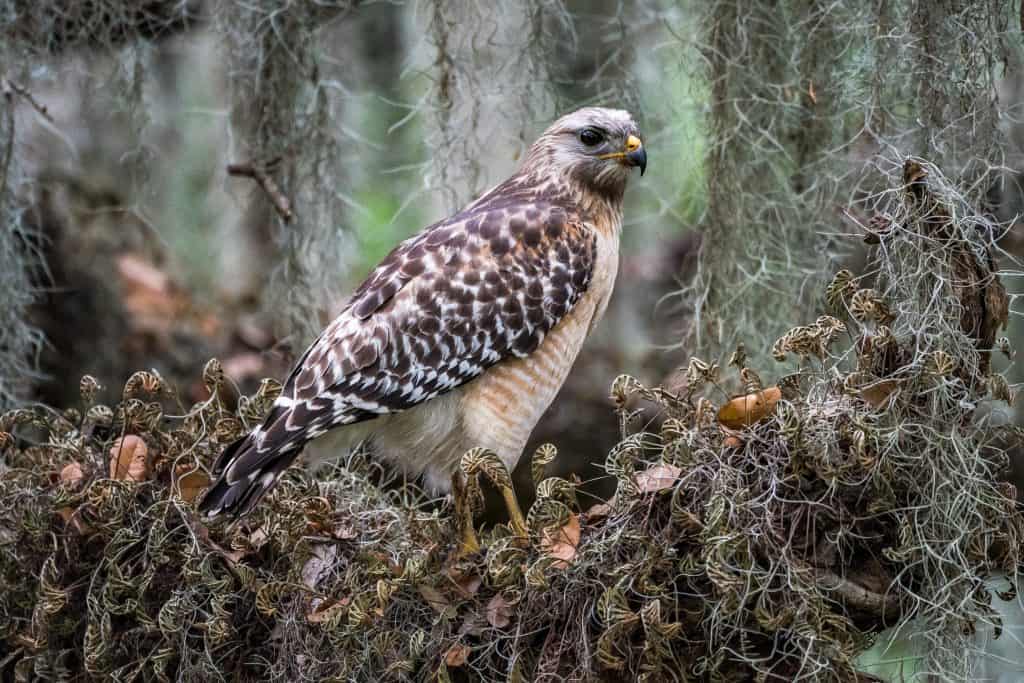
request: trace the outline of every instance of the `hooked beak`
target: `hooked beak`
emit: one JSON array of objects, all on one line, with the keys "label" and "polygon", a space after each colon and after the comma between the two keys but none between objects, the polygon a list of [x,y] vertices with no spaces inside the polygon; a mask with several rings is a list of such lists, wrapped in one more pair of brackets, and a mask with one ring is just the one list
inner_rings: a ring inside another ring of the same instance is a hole
[{"label": "hooked beak", "polygon": [[627,139],[626,143],[625,158],[628,164],[632,166],[639,166],[642,177],[645,171],[647,163],[647,155],[640,139],[636,136],[630,135]]},{"label": "hooked beak", "polygon": [[625,148],[622,152],[615,152],[602,155],[598,158],[607,159],[618,159],[626,165],[634,167],[639,167],[643,176],[647,163],[647,156],[641,140],[637,136],[631,135],[626,139]]}]

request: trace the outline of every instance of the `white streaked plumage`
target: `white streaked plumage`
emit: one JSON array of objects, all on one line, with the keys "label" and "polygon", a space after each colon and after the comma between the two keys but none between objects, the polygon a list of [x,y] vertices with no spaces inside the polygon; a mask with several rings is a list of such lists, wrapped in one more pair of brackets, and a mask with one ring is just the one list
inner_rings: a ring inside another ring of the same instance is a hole
[{"label": "white streaked plumage", "polygon": [[475,446],[491,447],[512,469],[533,428],[561,386],[584,341],[608,303],[617,270],[622,198],[630,167],[647,164],[635,124],[627,112],[588,107],[560,119],[532,146],[520,171],[453,216],[404,241],[367,277],[343,310],[299,360],[263,424],[224,450],[213,469],[217,479],[200,506],[208,514],[248,512],[312,438],[331,433],[308,446],[313,455],[337,456],[357,441],[368,440],[372,453],[400,467],[435,490],[445,491],[462,453]]}]

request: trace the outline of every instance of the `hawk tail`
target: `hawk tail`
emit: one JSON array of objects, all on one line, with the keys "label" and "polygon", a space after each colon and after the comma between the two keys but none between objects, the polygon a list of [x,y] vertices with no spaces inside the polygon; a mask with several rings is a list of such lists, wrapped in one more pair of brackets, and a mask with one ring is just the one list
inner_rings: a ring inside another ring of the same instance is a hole
[{"label": "hawk tail", "polygon": [[283,442],[272,438],[273,434],[258,429],[234,441],[219,456],[213,468],[216,479],[199,504],[197,509],[209,519],[226,513],[236,518],[248,514],[301,452],[306,439],[296,439],[294,434]]}]

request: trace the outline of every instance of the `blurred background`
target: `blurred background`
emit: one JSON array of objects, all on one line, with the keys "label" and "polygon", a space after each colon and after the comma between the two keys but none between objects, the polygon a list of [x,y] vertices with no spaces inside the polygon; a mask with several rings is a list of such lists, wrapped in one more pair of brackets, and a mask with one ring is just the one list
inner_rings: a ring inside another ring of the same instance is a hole
[{"label": "blurred background", "polygon": [[[37,366],[3,380],[0,397],[32,399],[55,407],[76,404],[80,375],[96,375],[112,399],[133,370],[153,368],[176,384],[187,401],[202,398],[201,367],[216,356],[244,394],[266,376],[280,378],[373,266],[400,240],[449,215],[515,169],[524,150],[557,116],[593,103],[630,109],[642,124],[654,172],[634,179],[628,197],[620,283],[606,319],[535,437],[599,463],[619,433],[606,395],[616,373],[627,371],[657,385],[689,358],[680,349],[684,324],[671,297],[695,262],[697,222],[704,208],[701,86],[681,54],[692,50],[693,19],[682,6],[625,6],[618,2],[538,3],[400,3],[396,2],[234,4],[149,2],[139,11],[45,11],[24,6],[9,28],[25,45],[9,52],[15,135],[21,236],[31,253],[28,275],[34,294],[23,316],[39,332]],[[294,220],[285,223],[255,181],[226,173],[230,163],[264,166],[293,206]],[[127,40],[127,31],[150,32],[141,40]]]},{"label": "blurred background", "polygon": [[[217,356],[241,393],[251,393],[263,376],[280,378],[373,266],[400,240],[446,216],[513,171],[527,146],[557,116],[587,104],[628,108],[640,122],[651,161],[645,178],[633,177],[627,199],[621,271],[610,309],[535,434],[533,443],[554,442],[581,478],[592,478],[621,431],[607,396],[610,383],[620,372],[677,390],[690,355],[722,359],[742,341],[767,382],[791,370],[769,359],[770,343],[792,326],[812,322],[821,310],[824,286],[838,269],[863,263],[859,204],[883,189],[881,179],[909,154],[927,156],[961,184],[970,200],[1005,225],[1003,263],[1012,294],[1022,290],[1013,265],[1024,246],[1019,220],[1022,141],[1021,10],[1018,2],[893,0],[707,0],[518,0],[496,3],[449,0],[370,1],[98,0],[76,3],[0,0],[0,409],[32,400],[60,408],[78,404],[78,378],[92,373],[114,398],[132,371],[153,368],[177,386],[185,403],[205,397],[200,375],[205,361]],[[228,175],[229,163],[265,170],[294,212],[286,221],[254,179]],[[1016,386],[1021,372],[1009,360],[1000,367]],[[1021,340],[1018,315],[1008,337]]]}]

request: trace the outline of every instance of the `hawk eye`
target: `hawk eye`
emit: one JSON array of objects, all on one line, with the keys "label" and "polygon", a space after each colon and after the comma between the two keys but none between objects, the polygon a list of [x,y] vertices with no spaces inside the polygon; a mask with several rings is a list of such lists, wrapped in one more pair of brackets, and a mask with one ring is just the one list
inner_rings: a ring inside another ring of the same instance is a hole
[{"label": "hawk eye", "polygon": [[579,134],[580,141],[587,146],[594,146],[601,143],[604,139],[603,134],[598,130],[591,128],[584,128]]}]

